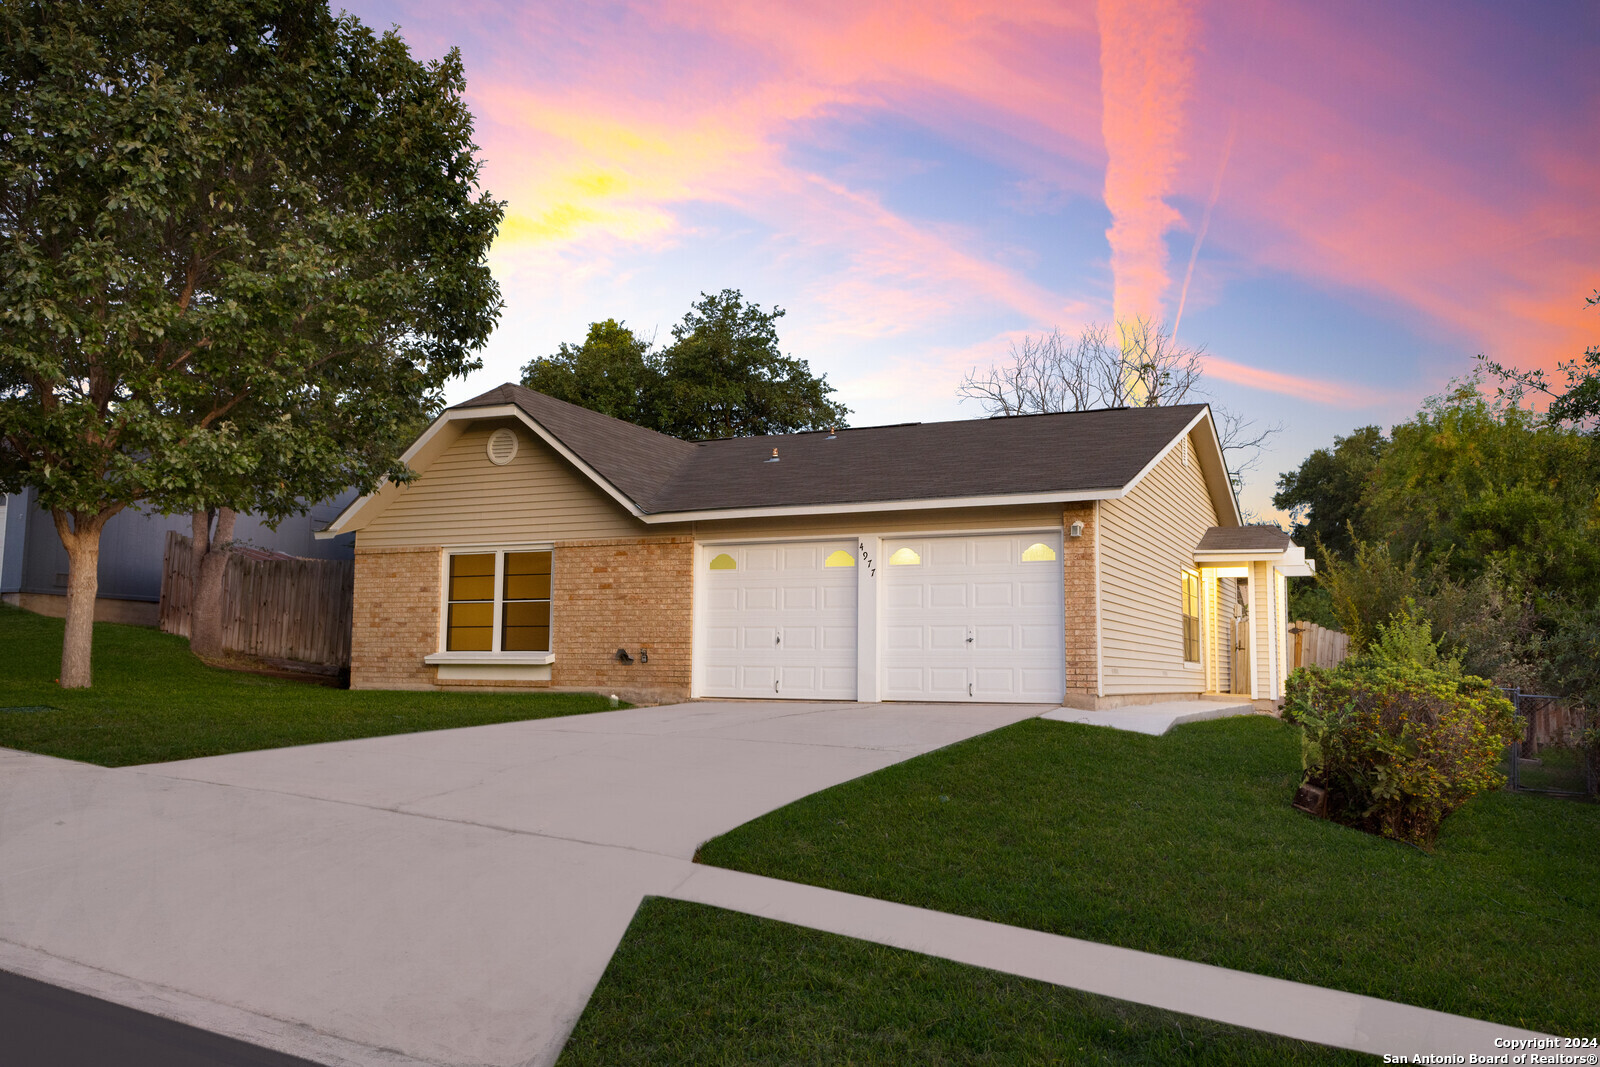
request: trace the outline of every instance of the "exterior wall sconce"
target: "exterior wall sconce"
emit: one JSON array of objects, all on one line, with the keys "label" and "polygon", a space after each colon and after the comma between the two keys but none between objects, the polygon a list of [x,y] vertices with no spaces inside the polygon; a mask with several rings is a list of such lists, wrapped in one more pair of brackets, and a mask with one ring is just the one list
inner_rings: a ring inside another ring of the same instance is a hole
[{"label": "exterior wall sconce", "polygon": [[1083,535],[1084,525],[1081,521],[1074,521],[1070,527],[1070,537],[1075,538],[1079,538]]}]

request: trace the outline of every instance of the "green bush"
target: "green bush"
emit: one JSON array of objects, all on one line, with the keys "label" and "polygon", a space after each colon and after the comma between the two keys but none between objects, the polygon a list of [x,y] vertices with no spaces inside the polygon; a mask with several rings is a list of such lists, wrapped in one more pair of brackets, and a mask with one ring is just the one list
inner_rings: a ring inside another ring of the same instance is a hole
[{"label": "green bush", "polygon": [[1480,791],[1499,787],[1505,780],[1497,769],[1504,747],[1520,737],[1520,725],[1513,706],[1489,680],[1462,673],[1457,661],[1440,656],[1427,624],[1403,611],[1379,631],[1368,652],[1331,670],[1315,667],[1297,669],[1287,681],[1286,716],[1301,725],[1305,782],[1327,790],[1329,817],[1374,833],[1424,846],[1432,842],[1444,818]]}]

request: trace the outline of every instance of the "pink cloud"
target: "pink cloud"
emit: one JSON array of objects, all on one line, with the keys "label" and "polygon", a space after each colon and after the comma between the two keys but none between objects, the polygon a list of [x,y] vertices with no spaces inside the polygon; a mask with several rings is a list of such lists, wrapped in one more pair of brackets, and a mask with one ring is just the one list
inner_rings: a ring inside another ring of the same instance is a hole
[{"label": "pink cloud", "polygon": [[1156,0],[1139,4],[1123,0],[1101,0],[1099,7],[1100,53],[1102,81],[1102,127],[1108,159],[1105,174],[1104,198],[1113,220],[1107,233],[1115,288],[1114,317],[1119,323],[1140,317],[1160,319],[1168,286],[1166,232],[1182,219],[1166,199],[1173,190],[1192,69],[1196,19],[1188,0]]},{"label": "pink cloud", "polygon": [[1212,378],[1258,390],[1296,397],[1335,407],[1354,408],[1371,404],[1376,399],[1370,391],[1356,388],[1342,383],[1283,373],[1250,366],[1208,354],[1203,357],[1205,373]]}]

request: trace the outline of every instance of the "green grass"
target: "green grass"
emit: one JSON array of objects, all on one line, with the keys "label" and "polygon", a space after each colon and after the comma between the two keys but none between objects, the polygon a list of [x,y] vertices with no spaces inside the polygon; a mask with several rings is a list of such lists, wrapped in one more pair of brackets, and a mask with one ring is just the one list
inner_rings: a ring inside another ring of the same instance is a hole
[{"label": "green grass", "polygon": [[1359,993],[1558,1034],[1593,1037],[1600,1026],[1600,805],[1502,792],[1481,795],[1447,819],[1433,854],[1299,814],[1288,805],[1299,778],[1298,729],[1269,717],[1250,717],[1191,724],[1160,738],[1073,724],[1030,720],[909,761],[803,799],[705,844],[698,857],[705,863]]},{"label": "green grass", "polygon": [[0,711],[0,745],[110,767],[313,743],[608,710],[609,699],[593,694],[354,691],[207,667],[189,652],[187,640],[140,627],[96,623],[94,638],[94,686],[87,690],[62,690],[56,683],[64,622],[0,604],[0,707],[49,706],[56,710],[38,712]]},{"label": "green grass", "polygon": [[594,1064],[1153,1064],[1281,1065],[1370,1063],[1375,1058],[1270,1036],[827,933],[692,903],[646,897],[562,1053],[560,1067]]}]

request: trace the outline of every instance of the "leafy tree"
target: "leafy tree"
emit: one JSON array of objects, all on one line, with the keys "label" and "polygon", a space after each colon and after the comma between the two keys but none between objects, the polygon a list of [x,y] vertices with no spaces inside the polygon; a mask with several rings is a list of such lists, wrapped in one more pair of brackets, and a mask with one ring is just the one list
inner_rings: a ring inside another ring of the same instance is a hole
[{"label": "leafy tree", "polygon": [[194,514],[203,586],[220,591],[220,564],[201,542],[230,540],[232,511],[251,510],[277,520],[338,489],[412,477],[397,457],[409,430],[436,404],[445,381],[470,369],[499,312],[499,293],[483,262],[503,207],[474,188],[477,172],[459,55],[420,65],[394,33],[376,36],[351,17],[333,18],[323,1],[287,0],[107,0],[99,3],[5,4],[0,17],[0,487],[36,486],[69,553],[70,575],[61,683],[88,686],[99,533],[127,505]]},{"label": "leafy tree", "polygon": [[1398,555],[1386,543],[1357,540],[1348,557],[1324,548],[1316,582],[1327,598],[1338,629],[1350,635],[1352,653],[1363,654],[1388,622],[1404,614],[1431,620],[1433,640],[1474,674],[1495,678],[1500,684],[1533,686],[1539,674],[1533,661],[1538,643],[1535,614],[1527,596],[1506,580],[1498,565],[1491,565],[1485,572],[1467,580],[1452,578],[1445,560],[1422,564],[1419,551]]},{"label": "leafy tree", "polygon": [[1442,396],[1428,399],[1415,418],[1391,429],[1391,442],[1378,465],[1365,498],[1364,521],[1371,536],[1385,540],[1401,553],[1418,552],[1423,565],[1443,564],[1456,579],[1471,580],[1495,565],[1512,585],[1543,595],[1566,593],[1600,600],[1600,462],[1600,442],[1506,401],[1485,399],[1472,377]]},{"label": "leafy tree", "polygon": [[524,368],[523,384],[561,399],[687,440],[778,434],[843,425],[850,409],[829,399],[834,391],[823,376],[813,376],[806,361],[782,355],[774,322],[785,313],[779,307],[767,312],[731,288],[715,295],[703,294],[672,332],[673,342],[658,351],[615,320],[592,324],[582,345],[562,344],[555,355],[534,360]]},{"label": "leafy tree", "polygon": [[755,303],[746,304],[738,290],[723,290],[719,295],[703,294],[672,332],[673,340],[662,353],[662,381],[659,397],[667,433],[690,440],[779,434],[843,424],[849,409],[828,399],[835,389],[811,373],[807,362],[781,354],[775,324],[784,313],[780,307],[766,313]]},{"label": "leafy tree", "polygon": [[[1063,337],[1059,330],[1012,345],[1009,359],[984,371],[971,370],[957,389],[962,399],[976,401],[991,417],[1137,406],[1169,406],[1203,399],[1204,350],[1178,344],[1162,325],[1142,318],[1118,324],[1115,342],[1108,327],[1091,323],[1073,341]],[[1255,467],[1266,442],[1283,428],[1279,425],[1264,428],[1219,405],[1213,405],[1219,437],[1237,490],[1244,474]]]},{"label": "leafy tree", "polygon": [[[1500,397],[1518,405],[1531,393],[1541,393],[1550,398],[1546,414],[1552,421],[1586,427],[1592,433],[1600,436],[1600,347],[1590,346],[1581,359],[1560,362],[1556,370],[1564,377],[1564,385],[1558,385],[1541,369],[1522,371],[1504,366],[1481,355],[1477,357],[1486,369],[1501,380]],[[1600,306],[1600,289],[1585,301],[1591,307]]]},{"label": "leafy tree", "polygon": [[1293,530],[1294,541],[1320,560],[1322,546],[1342,555],[1349,555],[1353,547],[1352,534],[1365,531],[1363,511],[1367,494],[1389,441],[1378,426],[1365,426],[1344,437],[1336,436],[1332,447],[1313,451],[1295,471],[1280,474],[1273,503],[1276,508],[1289,512],[1295,523]]},{"label": "leafy tree", "polygon": [[551,396],[629,422],[653,427],[658,420],[654,402],[662,370],[649,342],[638,337],[620,321],[609,319],[592,324],[584,341],[576,346],[563,342],[553,356],[534,360],[525,366],[522,385]]}]

